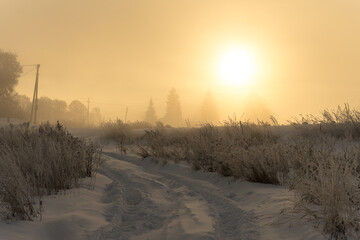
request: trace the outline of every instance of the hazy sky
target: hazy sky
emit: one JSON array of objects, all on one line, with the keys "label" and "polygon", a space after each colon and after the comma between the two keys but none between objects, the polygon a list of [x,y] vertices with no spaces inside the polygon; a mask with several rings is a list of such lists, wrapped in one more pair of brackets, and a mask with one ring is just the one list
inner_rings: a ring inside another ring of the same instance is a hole
[{"label": "hazy sky", "polygon": [[[257,95],[281,121],[299,114],[315,113],[327,107],[335,107],[346,102],[355,107],[360,105],[360,0],[250,0],[246,1],[236,0],[140,0],[0,0],[0,49],[16,53],[22,64],[41,64],[40,75],[39,95],[70,101],[76,99],[85,102],[89,96],[93,106],[99,106],[106,115],[123,117],[128,106],[130,119],[141,118],[151,96],[159,116],[164,114],[166,96],[172,87],[176,88],[180,96],[184,118],[196,118],[202,100],[209,88],[217,101],[223,117],[233,113],[242,114],[242,104],[248,95]],[[251,53],[255,62],[256,74],[251,78],[252,83],[245,86],[224,85],[217,72],[221,57],[225,52],[235,48],[241,48]],[[30,96],[33,90],[35,75],[33,71],[20,79],[17,91]]]}]

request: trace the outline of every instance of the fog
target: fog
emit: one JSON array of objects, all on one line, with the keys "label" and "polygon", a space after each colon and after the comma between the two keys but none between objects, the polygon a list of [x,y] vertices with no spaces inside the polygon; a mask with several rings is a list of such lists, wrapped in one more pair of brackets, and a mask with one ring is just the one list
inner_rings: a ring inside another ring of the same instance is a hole
[{"label": "fog", "polygon": [[[360,71],[360,2],[353,0],[338,1],[332,0],[306,1],[301,0],[285,1],[204,1],[176,0],[172,1],[108,0],[49,1],[45,0],[0,0],[0,49],[16,53],[21,64],[40,64],[39,97],[64,100],[69,104],[76,99],[84,104],[90,99],[91,108],[98,107],[106,118],[125,118],[127,107],[129,120],[143,120],[151,97],[159,119],[165,115],[167,98],[172,88],[177,89],[183,118],[195,121],[202,121],[201,110],[203,102],[209,91],[216,105],[220,120],[234,115],[254,119],[273,114],[281,123],[299,114],[317,113],[325,108],[333,108],[346,102],[356,108],[360,103],[358,94]],[[245,49],[250,52],[255,60],[256,72],[246,85],[225,84],[217,72],[221,56],[234,46]],[[16,90],[20,94],[32,96],[35,78],[35,70],[20,78]],[[23,73],[29,69],[24,66]]]}]

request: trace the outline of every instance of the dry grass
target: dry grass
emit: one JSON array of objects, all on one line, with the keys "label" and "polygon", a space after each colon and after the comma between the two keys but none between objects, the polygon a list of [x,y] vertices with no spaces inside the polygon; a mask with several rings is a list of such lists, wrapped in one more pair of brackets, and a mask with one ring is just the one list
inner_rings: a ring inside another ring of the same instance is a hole
[{"label": "dry grass", "polygon": [[43,124],[36,128],[31,128],[26,125],[22,125],[5,127],[0,129],[0,199],[2,203],[2,215],[8,218],[15,218],[23,220],[30,220],[38,215],[38,211],[34,209],[33,203],[37,198],[40,204],[43,195],[57,193],[62,190],[78,187],[80,178],[89,177],[93,178],[103,161],[101,157],[101,149],[97,146],[82,139],[74,137],[69,133],[59,124],[55,126],[48,124]]},{"label": "dry grass", "polygon": [[119,140],[124,141],[129,139],[133,132],[133,130],[130,126],[119,119],[115,120],[110,120],[101,124],[101,128],[103,129],[104,134],[104,138],[109,139],[113,139],[119,141]]},{"label": "dry grass", "polygon": [[220,173],[225,176],[230,176],[254,182],[286,185],[297,193],[295,209],[305,215],[314,219],[321,225],[324,232],[329,233],[332,239],[347,239],[348,235],[359,238],[360,226],[360,190],[360,165],[360,113],[346,104],[343,108],[339,107],[335,110],[324,110],[319,117],[311,116],[302,116],[290,122],[293,127],[287,126],[280,126],[273,120],[275,126],[262,122],[256,124],[232,120],[227,121],[221,126],[206,124],[199,128],[183,128],[175,129],[159,126],[145,132],[143,136],[135,141],[139,148],[138,154],[143,157],[152,157],[188,161],[194,169]]},{"label": "dry grass", "polygon": [[359,144],[349,140],[340,141],[332,137],[324,137],[324,139],[316,144],[307,140],[305,140],[295,148],[292,154],[292,159],[297,167],[297,172],[296,177],[292,182],[292,187],[298,194],[298,199],[295,208],[300,211],[306,216],[310,217],[319,221],[323,228],[324,232],[330,233],[333,239],[345,239],[350,236],[360,237],[359,233],[360,227],[360,211],[359,213],[360,197],[359,158],[360,148]]}]

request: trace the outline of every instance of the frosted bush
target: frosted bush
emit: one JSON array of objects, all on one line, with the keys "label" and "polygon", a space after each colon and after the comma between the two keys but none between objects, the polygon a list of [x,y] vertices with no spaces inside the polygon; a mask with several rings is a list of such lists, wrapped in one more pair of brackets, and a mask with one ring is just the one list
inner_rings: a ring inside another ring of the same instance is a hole
[{"label": "frosted bush", "polygon": [[73,136],[68,132],[58,123],[57,125],[43,124],[36,128],[31,128],[27,125],[13,125],[0,129],[0,197],[3,207],[2,215],[8,217],[13,217],[24,220],[30,220],[39,213],[32,207],[32,203],[36,198],[40,202],[43,195],[57,193],[62,190],[78,187],[80,178],[89,177],[93,178],[103,161],[101,157],[101,149],[97,146],[84,140]]}]

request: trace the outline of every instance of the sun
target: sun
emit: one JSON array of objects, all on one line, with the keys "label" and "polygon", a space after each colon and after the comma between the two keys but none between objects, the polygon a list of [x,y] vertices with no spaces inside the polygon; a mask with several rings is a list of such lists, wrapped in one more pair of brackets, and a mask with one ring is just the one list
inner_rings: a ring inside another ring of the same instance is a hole
[{"label": "sun", "polygon": [[255,64],[254,59],[251,53],[244,49],[238,49],[234,48],[224,53],[220,59],[219,66],[219,74],[222,82],[227,85],[234,86],[242,86],[250,83],[255,72]]}]

